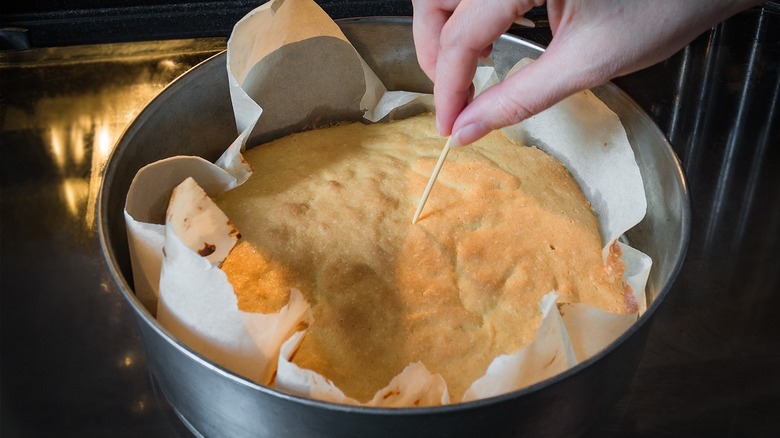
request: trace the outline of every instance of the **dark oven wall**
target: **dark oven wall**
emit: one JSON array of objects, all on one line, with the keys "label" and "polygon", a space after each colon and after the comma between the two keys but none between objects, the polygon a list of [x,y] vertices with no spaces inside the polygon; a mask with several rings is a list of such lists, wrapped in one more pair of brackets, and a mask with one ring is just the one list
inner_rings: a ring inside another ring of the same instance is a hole
[{"label": "dark oven wall", "polygon": [[[194,0],[186,1],[158,0],[79,0],[75,1],[57,0],[29,0],[24,2],[7,1],[0,4],[0,49],[64,46],[82,44],[158,40],[200,37],[227,37],[235,23],[250,10],[265,2],[265,0],[230,0],[224,1]],[[412,0],[316,0],[333,19],[352,17],[373,16],[412,16]],[[545,11],[543,7],[532,10],[528,15],[543,20]]]},{"label": "dark oven wall", "polygon": [[[221,1],[193,0],[182,2],[167,0],[99,0],[57,1],[35,0],[26,2],[3,2],[0,20],[6,48],[24,48],[24,44],[34,47],[46,47],[115,42],[174,39],[183,38],[228,36],[235,22],[252,9],[265,2],[261,0],[241,0]],[[371,15],[411,15],[411,0],[350,1],[344,0],[318,0],[319,4],[334,18]]]}]

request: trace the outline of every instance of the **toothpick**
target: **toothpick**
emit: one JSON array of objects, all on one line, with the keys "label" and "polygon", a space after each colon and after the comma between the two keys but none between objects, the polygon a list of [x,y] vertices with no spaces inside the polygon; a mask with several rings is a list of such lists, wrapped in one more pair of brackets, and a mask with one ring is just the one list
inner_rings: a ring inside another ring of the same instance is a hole
[{"label": "toothpick", "polygon": [[450,137],[447,141],[433,170],[426,187],[423,193],[413,218],[412,223],[416,223],[420,215],[429,196],[431,190],[436,180],[450,149]]}]

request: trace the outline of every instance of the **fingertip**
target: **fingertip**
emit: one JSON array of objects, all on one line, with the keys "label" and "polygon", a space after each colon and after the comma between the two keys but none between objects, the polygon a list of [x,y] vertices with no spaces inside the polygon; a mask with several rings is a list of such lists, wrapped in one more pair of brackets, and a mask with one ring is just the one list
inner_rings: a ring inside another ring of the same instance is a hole
[{"label": "fingertip", "polygon": [[436,113],[435,120],[437,133],[444,138],[447,134],[444,134],[441,126],[442,126],[440,119],[440,117],[438,113]]},{"label": "fingertip", "polygon": [[434,101],[437,131],[442,136],[448,136],[452,134],[454,125],[460,114],[468,105],[472,99],[473,93],[472,83],[469,81],[469,86],[462,90],[451,91],[441,86],[441,82],[434,83]]},{"label": "fingertip", "polygon": [[462,107],[453,106],[452,101],[447,99],[441,94],[434,92],[436,129],[439,135],[443,137],[449,136],[452,132],[454,122]]},{"label": "fingertip", "polygon": [[455,148],[462,147],[473,143],[486,135],[490,132],[490,128],[488,127],[482,122],[476,121],[478,122],[473,122],[457,130],[452,136],[450,140],[450,147]]}]

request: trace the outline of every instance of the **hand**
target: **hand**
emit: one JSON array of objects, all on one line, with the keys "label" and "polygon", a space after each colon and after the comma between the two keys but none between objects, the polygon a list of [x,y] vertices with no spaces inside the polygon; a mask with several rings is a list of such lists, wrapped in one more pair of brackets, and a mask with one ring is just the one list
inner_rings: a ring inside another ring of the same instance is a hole
[{"label": "hand", "polygon": [[419,63],[434,83],[437,127],[440,135],[453,135],[451,144],[456,146],[469,144],[495,129],[517,123],[549,107],[575,92],[600,85],[615,77],[627,74],[652,65],[672,55],[708,28],[747,7],[761,3],[757,0],[551,0],[546,2],[553,39],[539,59],[499,84],[490,88],[471,101],[471,81],[476,70],[478,58],[490,53],[494,41],[531,8],[544,4],[544,0],[414,0],[413,32]]}]

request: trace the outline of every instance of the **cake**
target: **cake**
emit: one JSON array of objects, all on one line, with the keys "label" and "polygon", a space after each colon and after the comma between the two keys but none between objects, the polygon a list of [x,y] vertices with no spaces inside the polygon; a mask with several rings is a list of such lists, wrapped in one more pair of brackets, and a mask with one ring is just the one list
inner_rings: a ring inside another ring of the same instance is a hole
[{"label": "cake", "polygon": [[515,144],[496,131],[468,147],[451,151],[416,225],[410,220],[445,141],[435,131],[433,115],[426,114],[395,122],[368,125],[352,123],[298,133],[250,149],[244,157],[255,171],[247,182],[215,199],[240,232],[242,237],[221,266],[236,293],[241,311],[275,313],[288,302],[291,288],[299,289],[312,307],[313,321],[291,361],[331,379],[347,396],[367,402],[408,364],[419,361],[446,380],[452,400],[457,401],[497,355],[513,353],[532,340],[540,320],[539,299],[553,289],[559,293],[558,303],[579,302],[617,314],[634,311],[630,292],[622,277],[622,262],[615,251],[604,263],[597,218],[575,180],[561,163],[537,148]]}]

